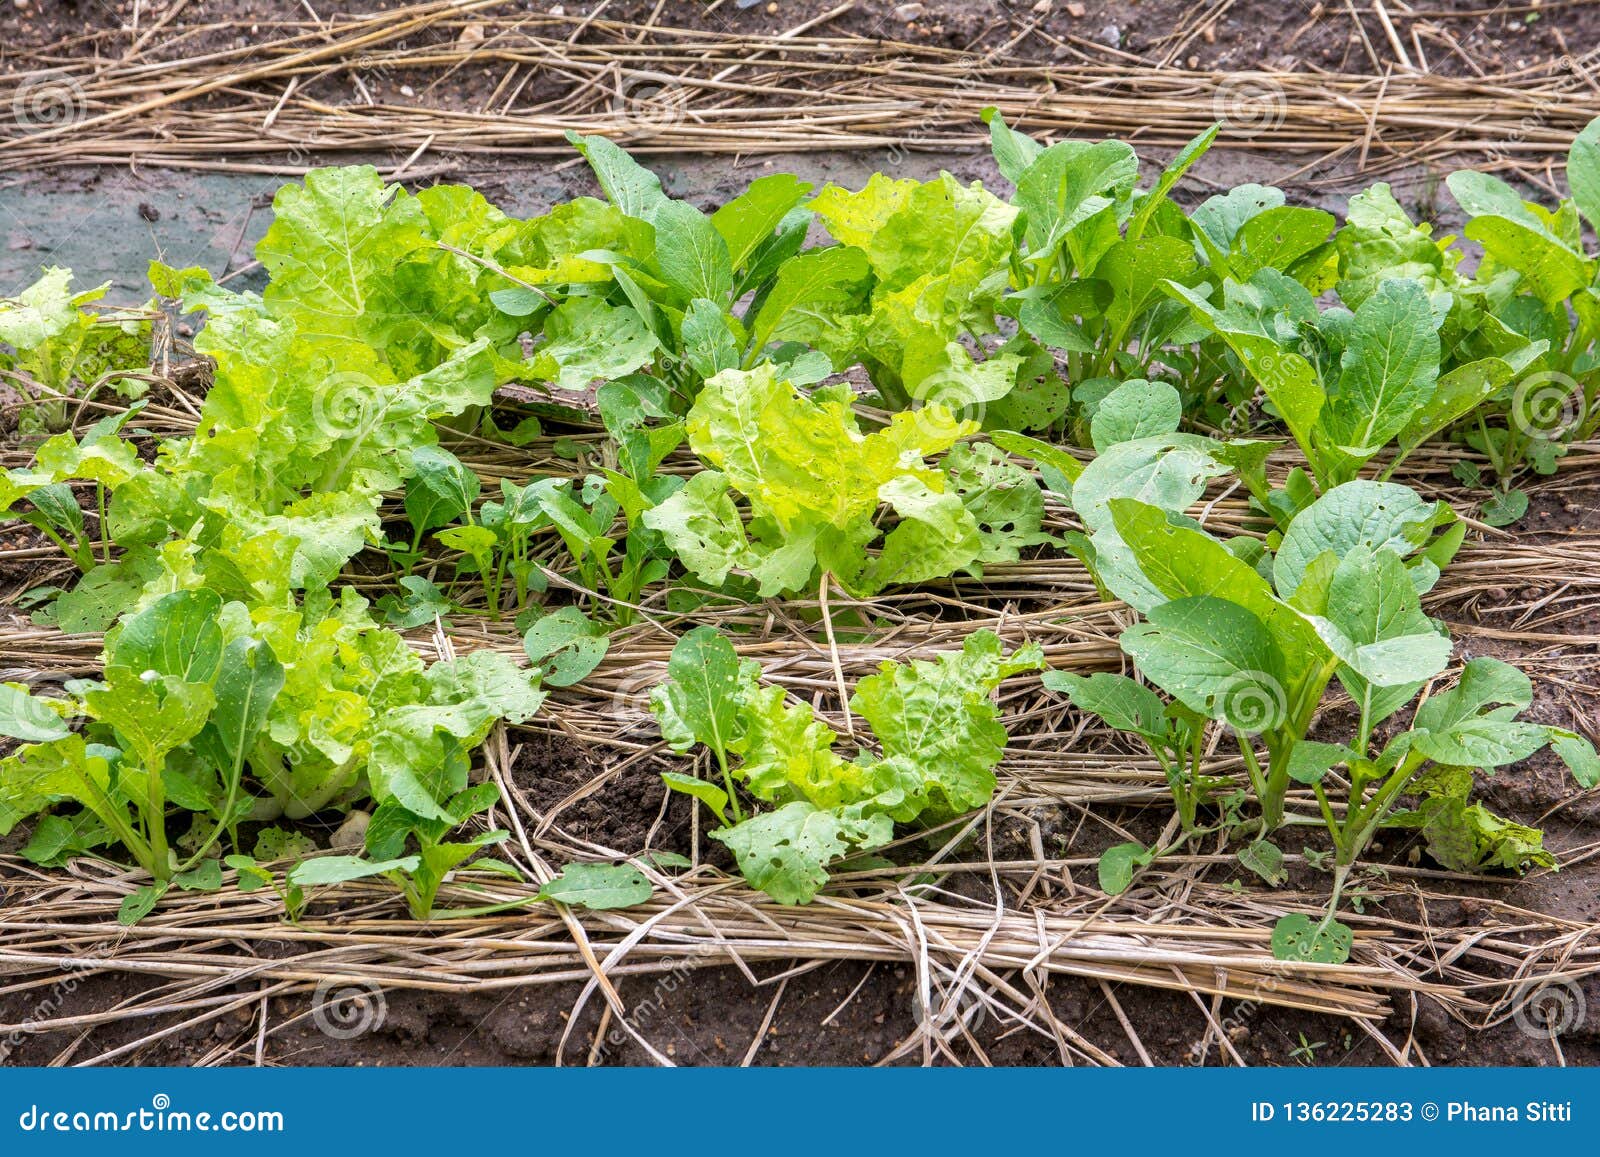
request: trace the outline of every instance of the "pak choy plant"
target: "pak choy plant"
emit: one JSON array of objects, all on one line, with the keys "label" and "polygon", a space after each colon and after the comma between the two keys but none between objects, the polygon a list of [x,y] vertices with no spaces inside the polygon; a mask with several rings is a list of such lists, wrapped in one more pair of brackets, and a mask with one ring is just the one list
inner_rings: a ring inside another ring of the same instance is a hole
[{"label": "pak choy plant", "polygon": [[590,165],[607,201],[579,198],[552,211],[551,235],[558,231],[571,257],[544,270],[509,266],[508,272],[545,290],[558,287],[564,295],[545,320],[546,351],[573,350],[590,360],[579,360],[582,377],[567,366],[555,384],[577,390],[598,377],[614,382],[639,372],[658,383],[670,413],[684,414],[706,379],[722,371],[774,360],[791,379],[817,382],[830,371],[827,358],[812,349],[818,317],[859,297],[867,272],[837,252],[801,254],[814,215],[804,204],[813,187],[788,173],[764,176],[711,214],[666,194],[659,178],[605,137],[567,134]]},{"label": "pak choy plant", "polygon": [[1219,335],[1233,355],[1242,374],[1256,384],[1303,454],[1308,465],[1292,469],[1282,490],[1270,487],[1262,453],[1235,460],[1241,477],[1259,506],[1281,530],[1320,495],[1356,478],[1371,461],[1392,448],[1381,474],[1386,478],[1417,447],[1473,410],[1514,376],[1520,360],[1488,355],[1441,373],[1440,320],[1422,283],[1410,277],[1387,277],[1352,311],[1340,306],[1321,309],[1307,287],[1275,270],[1262,269],[1246,282],[1224,280],[1219,293],[1211,296],[1169,280],[1166,290],[1189,305],[1195,319]]},{"label": "pak choy plant", "polygon": [[[1592,437],[1600,422],[1600,260],[1586,246],[1582,226],[1600,227],[1600,119],[1577,136],[1566,159],[1571,195],[1551,209],[1525,199],[1502,178],[1464,170],[1449,175],[1447,186],[1467,218],[1462,236],[1482,249],[1482,257],[1464,274],[1459,237],[1433,238],[1429,224],[1413,222],[1385,184],[1352,198],[1348,222],[1340,232],[1341,298],[1355,306],[1380,278],[1402,275],[1419,279],[1442,318],[1445,372],[1490,356],[1511,364],[1513,376],[1498,375],[1477,406],[1459,417],[1453,432],[1488,460],[1494,487],[1482,510],[1484,519],[1498,526],[1515,521],[1527,509],[1527,498],[1514,484],[1524,472],[1550,474],[1570,443]],[[1486,483],[1476,463],[1464,460],[1456,472],[1470,486]]]},{"label": "pak choy plant", "polygon": [[935,823],[987,805],[996,787],[995,771],[1008,737],[992,695],[1005,678],[1042,666],[1042,652],[1032,644],[1006,655],[998,637],[986,630],[970,635],[961,651],[901,664],[889,662],[858,682],[847,708],[872,731],[872,747],[858,735],[859,750],[848,759],[837,750],[845,741],[804,703],[790,702],[781,687],[760,683],[760,665],[739,658],[732,644],[713,628],[699,627],[682,637],[671,654],[667,681],[652,691],[651,708],[669,745],[680,754],[706,748],[717,770],[713,779],[677,772],[663,773],[668,786],[700,800],[721,825],[710,835],[730,848],[746,881],[784,904],[808,903],[827,882],[829,864],[889,844],[896,824]]},{"label": "pak choy plant", "polygon": [[1063,428],[1081,445],[1102,398],[1126,380],[1158,380],[1178,388],[1185,410],[1221,426],[1230,406],[1239,404],[1221,344],[1162,289],[1167,281],[1195,288],[1214,287],[1227,278],[1246,280],[1265,268],[1277,271],[1318,293],[1332,283],[1334,217],[1318,209],[1287,205],[1281,189],[1248,184],[1212,197],[1187,216],[1171,197],[1191,168],[1206,155],[1220,128],[1214,125],[1180,150],[1148,189],[1139,188],[1139,158],[1124,142],[1065,140],[1046,146],[1010,128],[994,110],[987,110],[992,149],[1001,173],[1012,183],[1023,236],[1013,262],[1012,289],[1000,307],[1038,347],[1063,360],[1064,380],[1030,361],[1012,393],[989,407],[991,428],[1017,430]]},{"label": "pak choy plant", "polygon": [[[1273,841],[1286,827],[1324,827],[1333,846],[1333,890],[1322,920],[1295,913],[1279,921],[1272,944],[1281,958],[1346,959],[1352,935],[1334,916],[1350,875],[1378,831],[1386,825],[1422,828],[1442,861],[1456,867],[1516,866],[1547,861],[1535,834],[1466,802],[1473,769],[1492,771],[1550,745],[1585,787],[1600,782],[1600,765],[1589,742],[1572,731],[1514,720],[1528,702],[1525,679],[1503,664],[1474,659],[1456,690],[1424,698],[1407,730],[1380,746],[1377,730],[1409,706],[1447,667],[1452,645],[1442,626],[1421,612],[1420,598],[1438,579],[1447,510],[1396,484],[1357,480],[1331,489],[1294,518],[1274,555],[1258,542],[1219,541],[1184,516],[1125,496],[1108,499],[1109,517],[1134,569],[1105,575],[1112,588],[1144,617],[1119,640],[1141,676],[1172,701],[1129,676],[1048,674],[1045,682],[1112,726],[1141,737],[1167,772],[1188,835],[1196,834],[1200,806],[1221,804],[1218,786],[1203,774],[1195,737],[1209,723],[1221,724],[1235,737],[1257,811],[1253,817],[1225,807],[1222,821],[1244,846],[1242,863],[1276,884],[1283,854]],[[1356,724],[1336,742],[1310,736],[1335,680],[1356,706]],[[1163,850],[1132,846],[1114,848],[1103,865],[1103,880],[1125,887],[1134,869]],[[1290,809],[1294,786],[1310,787],[1316,813]],[[1415,808],[1401,808],[1407,795],[1422,797]]]},{"label": "pak choy plant", "polygon": [[0,378],[18,388],[28,400],[19,417],[19,432],[30,440],[66,427],[71,405],[88,403],[102,387],[127,401],[139,398],[147,391],[152,337],[152,309],[110,309],[100,306],[110,283],[88,290],[72,291],[70,270],[46,266],[39,279],[11,298],[0,298]]},{"label": "pak choy plant", "polygon": [[[1064,140],[1047,146],[1009,127],[995,109],[985,111],[997,166],[1015,190],[1011,204],[1018,211],[1018,243],[1011,257],[1010,291],[996,309],[1014,319],[1021,333],[1006,347],[1026,356],[1033,350],[1047,351],[1043,360],[1029,357],[1013,391],[990,407],[994,427],[1021,430],[1067,427],[1069,415],[1076,415],[1075,441],[1086,440],[1088,423],[1101,397],[1122,380],[1156,377],[1165,369],[1178,373],[1183,357],[1173,351],[1193,324],[1158,291],[1163,278],[1189,280],[1201,274],[1187,219],[1168,196],[1187,170],[1205,154],[1218,132],[1214,126],[1183,149],[1150,190],[1138,190],[1139,162],[1134,150],[1124,142]],[[1064,359],[1064,376],[1053,372],[1057,353]]]},{"label": "pak choy plant", "polygon": [[[404,596],[389,595],[385,608],[393,624],[413,627],[462,604],[453,585],[448,595],[431,580],[411,572],[426,554],[420,549],[427,535],[454,552],[455,579],[477,580],[488,616],[498,619],[508,606],[517,610],[519,624],[538,619],[542,607],[530,602],[530,595],[545,593],[556,570],[591,603],[590,614],[597,620],[623,627],[633,621],[644,589],[667,575],[671,556],[657,533],[643,524],[643,513],[682,485],[682,479],[646,473],[642,487],[632,476],[610,468],[579,480],[545,476],[521,486],[502,478],[499,499],[480,502],[481,482],[457,457],[436,447],[423,445],[413,453],[413,472],[406,485],[405,511],[413,533],[410,545],[390,545],[390,557],[405,565]],[[566,551],[565,566],[548,545],[558,540]],[[646,464],[649,472],[659,463],[657,459]]]}]

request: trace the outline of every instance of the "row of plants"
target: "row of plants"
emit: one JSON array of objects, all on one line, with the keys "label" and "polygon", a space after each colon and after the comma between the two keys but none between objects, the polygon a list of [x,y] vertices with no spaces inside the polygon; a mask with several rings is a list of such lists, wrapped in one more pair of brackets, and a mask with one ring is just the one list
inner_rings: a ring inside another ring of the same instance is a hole
[{"label": "row of plants", "polygon": [[[875,175],[856,192],[773,173],[710,214],[678,199],[609,140],[572,136],[604,192],[517,220],[462,185],[405,192],[366,166],[319,170],[280,191],[257,255],[268,276],[260,293],[220,286],[204,269],[151,266],[152,302],[114,311],[57,268],[0,308],[1,372],[28,397],[19,433],[36,446],[32,465],[0,476],[0,511],[60,547],[77,581],[31,592],[35,620],[71,632],[105,632],[103,675],[54,688],[0,687],[0,733],[22,743],[0,763],[0,835],[38,815],[25,855],[47,865],[81,854],[125,855],[150,875],[122,912],[136,921],[174,887],[273,886],[298,914],[311,887],[372,875],[393,879],[421,919],[453,872],[516,872],[486,850],[507,834],[451,835],[500,803],[493,783],[473,782],[472,753],[498,721],[528,721],[550,688],[578,685],[605,659],[610,633],[649,613],[841,590],[858,598],[1064,549],[1142,619],[1121,636],[1135,676],[1046,671],[1044,685],[1148,745],[1170,783],[1185,841],[1222,830],[1263,880],[1282,882],[1282,838],[1297,826],[1326,829],[1335,886],[1325,919],[1287,918],[1273,941],[1282,954],[1342,960],[1350,932],[1333,917],[1349,874],[1380,828],[1415,827],[1439,862],[1468,871],[1551,863],[1538,835],[1469,802],[1472,777],[1551,746],[1585,787],[1600,781],[1600,760],[1577,733],[1515,720],[1532,693],[1515,669],[1477,658],[1443,691],[1452,644],[1419,604],[1463,540],[1466,525],[1390,477],[1423,444],[1463,442],[1462,478],[1492,483],[1484,518],[1520,515],[1519,472],[1547,470],[1600,420],[1600,267],[1581,231],[1600,222],[1600,121],[1578,136],[1568,162],[1573,197],[1549,211],[1481,172],[1450,176],[1480,260],[1464,273],[1462,241],[1412,221],[1384,184],[1353,198],[1346,221],[1249,184],[1182,210],[1172,193],[1217,136],[1207,131],[1143,188],[1137,155],[1121,141],[1038,143],[989,116],[994,156],[1014,193]],[[810,900],[840,862],[863,863],[907,827],[935,825],[987,804],[1007,738],[993,692],[1044,659],[983,632],[938,660],[886,664],[849,695],[845,736],[761,677],[724,634],[698,627],[681,640],[651,705],[667,744],[712,771],[665,777],[707,809],[746,879],[784,904]],[[194,312],[211,380],[191,435],[158,439],[146,429],[152,338]],[[515,620],[530,667],[487,649],[427,665],[400,633],[454,616]],[[491,489],[449,446],[538,443],[573,466]],[[637,902],[650,888],[630,866],[575,865],[539,897],[603,905]],[[1184,513],[1225,477],[1250,494],[1251,524],[1224,541]],[[367,816],[358,854],[315,855],[299,823],[358,808]],[[1115,892],[1164,849],[1124,844],[1102,859],[1101,884]],[[1216,726],[1236,733],[1246,780],[1208,775],[1202,758]],[[1357,705],[1354,729],[1329,739],[1334,686]],[[875,623],[855,607],[826,621],[867,638]],[[548,399],[519,410],[496,392],[513,382]],[[1301,464],[1280,476],[1267,459],[1287,439]],[[1051,503],[1078,524],[1059,537],[1044,530]],[[550,435],[599,423],[603,440]]]}]

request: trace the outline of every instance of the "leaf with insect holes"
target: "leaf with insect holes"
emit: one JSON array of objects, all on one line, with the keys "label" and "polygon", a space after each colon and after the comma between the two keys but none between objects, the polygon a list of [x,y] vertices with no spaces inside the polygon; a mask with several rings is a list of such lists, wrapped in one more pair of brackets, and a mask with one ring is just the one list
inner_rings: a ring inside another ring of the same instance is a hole
[{"label": "leaf with insect holes", "polygon": [[1264,624],[1284,659],[1294,664],[1320,663],[1327,650],[1306,618],[1277,598],[1268,582],[1254,568],[1219,541],[1191,526],[1177,524],[1161,509],[1133,499],[1117,497],[1108,502],[1112,522],[1126,546],[1145,585],[1158,596],[1145,602],[1146,608],[1163,601],[1192,597],[1218,598],[1245,609]]},{"label": "leaf with insect holes", "polygon": [[1380,182],[1350,198],[1345,225],[1339,231],[1335,242],[1340,254],[1339,296],[1350,308],[1359,308],[1386,280],[1400,276],[1418,282],[1432,301],[1449,302],[1460,279],[1455,272],[1456,254],[1432,238],[1430,226],[1415,224],[1395,198],[1388,183]]},{"label": "leaf with insect holes", "polygon": [[167,889],[167,885],[144,885],[137,888],[123,899],[119,906],[117,917],[119,925],[130,927],[136,924],[152,911],[157,905]]},{"label": "leaf with insect holes", "polygon": [[797,341],[809,344],[839,346],[850,340],[843,330],[842,315],[854,312],[863,304],[871,271],[866,256],[854,247],[836,247],[804,253],[779,266],[773,287],[763,300],[751,326],[750,349],[759,355],[774,341]]},{"label": "leaf with insect holes", "polygon": [[1342,963],[1348,961],[1353,941],[1353,933],[1349,927],[1331,918],[1317,923],[1304,913],[1294,913],[1282,917],[1274,927],[1271,942],[1274,957],[1279,960],[1293,962]]},{"label": "leaf with insect holes", "polygon": [[609,647],[609,638],[577,608],[568,606],[537,619],[524,635],[524,650],[532,662],[543,665],[543,682],[549,686],[562,687],[571,686],[589,675],[604,657]]},{"label": "leaf with insect holes", "polygon": [[408,519],[417,535],[448,525],[471,510],[481,491],[481,484],[476,474],[452,454],[436,446],[424,445],[412,451],[412,472],[406,483],[404,505]]},{"label": "leaf with insect holes", "polygon": [[1529,505],[1529,496],[1519,488],[1506,491],[1496,491],[1484,500],[1480,508],[1480,517],[1488,525],[1496,527],[1510,526],[1520,520],[1527,512]]},{"label": "leaf with insect holes", "polygon": [[1241,865],[1259,877],[1271,887],[1281,886],[1287,878],[1282,851],[1269,841],[1263,839],[1254,841],[1238,851],[1238,858]]},{"label": "leaf with insect holes", "polygon": [[1072,139],[1060,141],[1042,150],[1017,177],[1016,205],[1026,216],[1030,259],[1037,260],[1053,255],[1074,229],[1114,203],[1131,189],[1138,177],[1138,161],[1132,148],[1123,142],[1109,140],[1090,143]]},{"label": "leaf with insect holes", "polygon": [[671,749],[682,754],[700,742],[725,757],[732,743],[744,732],[739,706],[754,685],[760,666],[753,661],[740,661],[730,642],[713,627],[701,626],[684,635],[674,647],[668,662],[668,680],[651,691],[650,706]]},{"label": "leaf with insect holes", "polygon": [[89,691],[84,700],[92,717],[111,726],[129,744],[144,769],[157,769],[168,754],[197,735],[204,726],[216,701],[211,686],[205,683],[190,683],[172,675],[158,675],[148,679],[128,668],[114,667],[106,669],[104,688]]},{"label": "leaf with insect holes", "polygon": [[1142,612],[1161,599],[1160,587],[1144,574],[1133,545],[1123,540],[1113,509],[1114,500],[1129,499],[1178,515],[1199,499],[1211,479],[1226,474],[1229,468],[1219,455],[1220,445],[1195,435],[1175,434],[1113,443],[1080,471],[1070,490],[1071,505],[1093,537],[1096,557],[1095,575],[1104,586]]},{"label": "leaf with insect holes", "polygon": [[1390,550],[1404,558],[1421,550],[1434,532],[1456,521],[1453,513],[1445,502],[1428,503],[1407,486],[1362,479],[1330,489],[1291,521],[1273,561],[1273,581],[1281,598],[1292,599],[1312,561],[1327,551],[1339,559],[1358,546],[1371,551]]},{"label": "leaf with insect holes", "polygon": [[852,712],[866,720],[880,741],[884,758],[875,773],[892,777],[893,790],[904,798],[888,810],[897,820],[908,821],[927,811],[936,816],[960,813],[986,804],[995,790],[994,770],[1004,751],[1006,732],[991,694],[1007,677],[1043,667],[1043,653],[1037,645],[1026,645],[1007,655],[999,638],[989,630],[969,635],[960,652],[946,652],[935,659],[881,664],[878,673],[859,681],[849,703]]},{"label": "leaf with insect holes", "polygon": [[379,861],[368,860],[355,856],[334,855],[315,857],[301,861],[289,870],[286,876],[287,883],[303,888],[330,886],[378,876],[390,871],[414,872],[421,862],[418,856],[414,855]]},{"label": "leaf with insect holes", "polygon": [[808,903],[828,880],[827,865],[853,848],[868,848],[886,843],[893,829],[886,821],[874,824],[855,820],[838,812],[822,809],[801,800],[747,819],[737,825],[710,833],[712,837],[727,845],[736,857],[742,875],[750,884],[784,905]]},{"label": "leaf with insect holes", "polygon": [[1388,279],[1354,314],[1342,356],[1340,376],[1318,418],[1328,438],[1346,454],[1368,459],[1398,434],[1434,394],[1440,367],[1440,345],[1436,323],[1429,301],[1418,282]]},{"label": "leaf with insect holes", "polygon": [[1568,181],[1576,207],[1594,229],[1600,230],[1600,118],[1595,118],[1578,134],[1569,150],[1567,170]]},{"label": "leaf with insect holes", "polygon": [[612,305],[592,296],[567,299],[546,318],[543,328],[545,342],[535,350],[530,369],[536,377],[569,391],[582,391],[597,379],[613,379],[630,374],[651,360],[660,344],[632,308]]},{"label": "leaf with insect holes", "polygon": [[1398,553],[1386,547],[1375,551],[1360,545],[1350,547],[1340,557],[1328,585],[1326,617],[1314,620],[1324,641],[1342,662],[1338,677],[1372,724],[1380,723],[1413,699],[1423,682],[1441,672],[1448,663],[1453,644],[1422,611],[1417,591]]},{"label": "leaf with insect holes", "polygon": [[1263,622],[1245,608],[1219,598],[1199,597],[1172,600],[1151,609],[1147,622],[1128,627],[1121,639],[1122,648],[1132,657],[1144,676],[1193,710],[1249,731],[1269,730],[1282,724],[1286,712],[1285,659]]},{"label": "leaf with insect holes", "polygon": [[653,886],[638,868],[628,864],[615,865],[582,863],[564,865],[561,874],[542,886],[536,897],[540,900],[553,901],[594,910],[607,910],[631,907],[648,901],[653,893]]},{"label": "leaf with insect holes", "polygon": [[1487,256],[1499,265],[1518,271],[1534,295],[1548,305],[1565,301],[1592,280],[1593,269],[1580,250],[1566,238],[1553,231],[1547,212],[1523,200],[1508,183],[1490,174],[1460,170],[1446,178],[1451,193],[1470,217],[1464,230],[1465,237],[1479,243]]},{"label": "leaf with insect holes", "polygon": [[1102,400],[1091,423],[1092,439],[1096,450],[1103,451],[1114,444],[1143,438],[1170,435],[1177,430],[1182,414],[1182,399],[1169,383],[1132,380],[1120,385]]},{"label": "leaf with insect holes", "polygon": [[236,776],[243,771],[251,749],[268,721],[273,705],[285,682],[285,672],[283,666],[267,643],[242,635],[225,648],[213,689],[216,703],[211,718],[195,746],[210,757],[225,775]]}]

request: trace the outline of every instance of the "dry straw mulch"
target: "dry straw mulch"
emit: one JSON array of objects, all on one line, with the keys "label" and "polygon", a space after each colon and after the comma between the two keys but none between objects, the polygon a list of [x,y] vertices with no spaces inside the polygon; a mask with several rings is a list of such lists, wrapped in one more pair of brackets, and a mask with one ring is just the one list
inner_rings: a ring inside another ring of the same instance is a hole
[{"label": "dry straw mulch", "polygon": [[[527,157],[571,157],[567,130],[610,135],[640,153],[753,154],[863,148],[944,152],[982,144],[981,110],[992,105],[1027,130],[1055,135],[1125,136],[1158,151],[1173,149],[1219,119],[1228,127],[1219,145],[1295,157],[1298,172],[1352,167],[1370,178],[1425,161],[1468,158],[1479,168],[1513,169],[1548,188],[1574,134],[1600,109],[1593,77],[1600,46],[1500,75],[1448,77],[1411,67],[1373,76],[1319,72],[1197,72],[1064,41],[1048,65],[1011,52],[1035,27],[991,47],[969,51],[829,32],[830,21],[855,6],[848,2],[774,35],[719,33],[672,26],[670,13],[645,25],[607,18],[604,6],[586,16],[513,11],[503,0],[433,0],[384,13],[265,23],[242,45],[231,38],[235,29],[174,4],[132,44],[106,56],[38,55],[30,68],[0,75],[0,105],[19,111],[4,131],[0,170],[79,164],[135,165],[289,174],[374,153],[405,159],[390,171],[417,178]],[[372,77],[415,83],[416,101],[383,104],[368,87]]]}]

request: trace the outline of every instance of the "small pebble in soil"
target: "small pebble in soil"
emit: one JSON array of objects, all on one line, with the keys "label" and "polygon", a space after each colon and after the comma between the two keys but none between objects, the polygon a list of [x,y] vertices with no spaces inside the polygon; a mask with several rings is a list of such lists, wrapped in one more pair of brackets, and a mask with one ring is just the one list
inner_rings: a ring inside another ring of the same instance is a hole
[{"label": "small pebble in soil", "polygon": [[356,809],[350,812],[330,839],[330,847],[334,852],[359,853],[364,846],[365,836],[370,820],[369,814],[362,810]]},{"label": "small pebble in soil", "polygon": [[921,3],[906,3],[896,6],[893,10],[893,16],[901,22],[906,23],[913,21],[925,11],[925,6]]},{"label": "small pebble in soil", "polygon": [[1122,33],[1119,26],[1115,24],[1108,24],[1100,30],[1095,39],[1101,43],[1113,48],[1120,47],[1122,40]]}]

